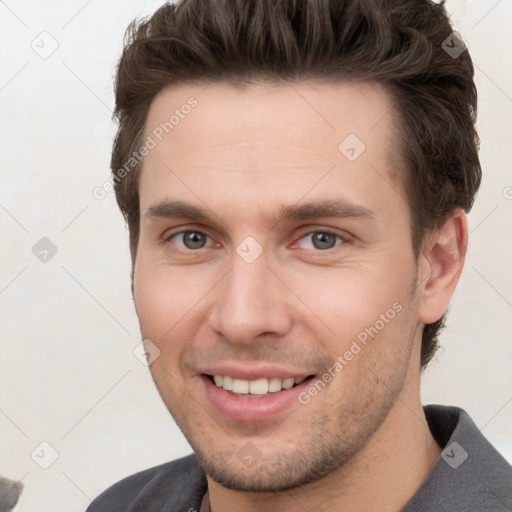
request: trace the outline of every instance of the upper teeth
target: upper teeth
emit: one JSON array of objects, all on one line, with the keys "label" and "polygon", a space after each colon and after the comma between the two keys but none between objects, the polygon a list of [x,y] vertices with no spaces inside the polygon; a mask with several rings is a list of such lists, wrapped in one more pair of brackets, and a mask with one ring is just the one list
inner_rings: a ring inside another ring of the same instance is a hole
[{"label": "upper teeth", "polygon": [[214,381],[217,386],[229,391],[239,394],[246,394],[263,395],[272,392],[277,392],[283,389],[288,389],[294,386],[294,384],[299,384],[305,380],[305,377],[291,378],[292,377],[283,379],[279,378],[263,378],[252,381],[234,378],[227,376],[214,375]]}]

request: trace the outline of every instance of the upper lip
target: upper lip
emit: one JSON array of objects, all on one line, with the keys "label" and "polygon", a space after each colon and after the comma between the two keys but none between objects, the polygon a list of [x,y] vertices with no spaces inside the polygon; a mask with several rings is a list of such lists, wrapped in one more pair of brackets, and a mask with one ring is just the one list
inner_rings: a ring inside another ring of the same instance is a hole
[{"label": "upper lip", "polygon": [[251,381],[266,378],[306,378],[314,372],[306,372],[298,370],[297,371],[286,368],[273,365],[261,365],[250,367],[245,367],[228,363],[224,363],[213,366],[200,369],[199,373],[210,375],[227,376],[238,379]]}]

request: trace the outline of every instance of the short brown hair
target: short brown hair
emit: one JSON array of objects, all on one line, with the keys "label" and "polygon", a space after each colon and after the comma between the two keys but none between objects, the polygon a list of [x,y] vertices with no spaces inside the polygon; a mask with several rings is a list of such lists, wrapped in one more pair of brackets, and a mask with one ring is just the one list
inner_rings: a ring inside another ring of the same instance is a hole
[{"label": "short brown hair", "polygon": [[[468,50],[456,57],[444,49],[454,46],[453,31],[443,3],[438,5],[428,0],[249,0],[184,0],[163,5],[149,18],[132,22],[126,33],[124,49],[118,65],[115,83],[115,116],[118,122],[118,131],[113,144],[111,167],[117,201],[129,227],[131,256],[135,264],[140,222],[138,186],[142,163],[136,164],[131,172],[117,173],[141,144],[150,103],[161,90],[172,84],[222,82],[238,85],[264,80],[275,82],[314,79],[378,82],[390,93],[398,118],[401,156],[406,168],[404,187],[411,214],[411,234],[415,257],[419,254],[426,232],[441,226],[458,207],[470,211],[481,180],[481,171],[478,154],[479,140],[475,127],[477,106],[477,91],[473,80],[474,70]],[[425,367],[437,350],[439,333],[444,325],[445,315],[441,319],[423,328],[421,366]]]}]

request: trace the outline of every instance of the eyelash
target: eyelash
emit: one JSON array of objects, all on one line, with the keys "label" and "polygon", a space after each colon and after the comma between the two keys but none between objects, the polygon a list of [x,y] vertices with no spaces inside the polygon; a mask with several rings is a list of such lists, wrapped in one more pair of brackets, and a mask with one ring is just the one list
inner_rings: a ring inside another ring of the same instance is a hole
[{"label": "eyelash", "polygon": [[[338,238],[343,243],[337,244],[331,248],[323,250],[319,249],[305,249],[303,250],[324,253],[331,253],[347,243],[349,241],[349,237],[329,229],[317,229],[304,232],[298,237],[299,241],[309,235],[318,233],[332,235]],[[207,236],[208,238],[212,239],[212,237],[203,231],[188,228],[177,232],[174,232],[164,236],[162,243],[170,243],[174,237],[191,232]],[[199,252],[206,247],[202,247],[198,249],[183,249],[179,248],[180,251],[189,252]]]}]

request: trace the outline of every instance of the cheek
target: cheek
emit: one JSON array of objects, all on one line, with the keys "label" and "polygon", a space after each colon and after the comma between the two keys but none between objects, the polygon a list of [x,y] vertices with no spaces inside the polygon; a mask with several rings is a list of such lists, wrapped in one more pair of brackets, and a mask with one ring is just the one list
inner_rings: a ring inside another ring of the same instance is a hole
[{"label": "cheek", "polygon": [[183,329],[185,323],[181,321],[186,314],[186,306],[183,300],[183,294],[176,290],[175,282],[158,270],[157,266],[144,266],[139,264],[135,269],[134,280],[134,299],[142,336],[155,344],[159,351],[158,357],[153,361],[149,368],[156,385],[166,405],[175,400],[175,379],[180,380],[179,362],[184,346],[183,340],[187,340],[187,336]]},{"label": "cheek", "polygon": [[327,335],[343,344],[350,343],[352,339],[377,323],[377,327],[380,331],[384,322],[387,331],[390,324],[395,322],[399,310],[404,309],[411,286],[409,273],[404,266],[402,276],[390,272],[382,265],[374,265],[363,268],[329,269],[328,273],[315,273],[304,280],[304,274],[294,276],[290,275],[291,288],[308,308],[300,307],[303,312],[297,320],[301,323],[308,317],[311,329],[318,330],[318,326],[328,327]]},{"label": "cheek", "polygon": [[158,264],[146,265],[141,263],[136,266],[134,278],[134,299],[138,317],[144,335],[150,338],[153,337],[157,340],[162,340],[168,337],[187,316],[204,293],[201,289],[200,281],[190,282],[190,276],[186,277],[178,271],[170,269]]}]

